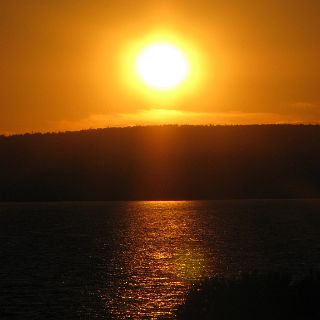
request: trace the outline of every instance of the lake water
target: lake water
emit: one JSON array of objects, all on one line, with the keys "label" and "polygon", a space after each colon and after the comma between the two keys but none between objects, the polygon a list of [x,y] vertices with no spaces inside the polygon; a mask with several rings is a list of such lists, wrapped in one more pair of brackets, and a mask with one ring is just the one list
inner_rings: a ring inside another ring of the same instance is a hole
[{"label": "lake water", "polygon": [[265,272],[283,270],[298,272],[320,268],[320,200],[240,200],[236,201],[128,202],[0,204],[0,319],[171,319],[178,305],[182,304],[189,289],[196,281],[217,275],[227,276],[255,270]]}]

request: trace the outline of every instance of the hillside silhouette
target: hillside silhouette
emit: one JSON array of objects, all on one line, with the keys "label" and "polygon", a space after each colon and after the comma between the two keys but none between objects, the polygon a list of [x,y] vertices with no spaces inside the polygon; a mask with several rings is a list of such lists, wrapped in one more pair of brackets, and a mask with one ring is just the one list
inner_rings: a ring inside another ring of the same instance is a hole
[{"label": "hillside silhouette", "polygon": [[205,199],[252,198],[305,198],[320,197],[320,126],[304,125],[252,125],[248,126],[154,126],[98,129],[75,132],[18,135],[0,138],[0,201],[110,200]]}]

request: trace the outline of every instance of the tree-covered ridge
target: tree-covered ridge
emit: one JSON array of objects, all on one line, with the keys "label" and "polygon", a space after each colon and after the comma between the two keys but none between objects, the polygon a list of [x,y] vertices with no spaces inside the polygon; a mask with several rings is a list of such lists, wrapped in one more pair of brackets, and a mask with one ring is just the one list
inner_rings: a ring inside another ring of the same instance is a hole
[{"label": "tree-covered ridge", "polygon": [[299,198],[320,197],[320,126],[292,125],[252,125],[250,126],[154,126],[98,129],[75,132],[18,135],[0,138],[0,201],[64,200],[197,199],[244,198]]}]

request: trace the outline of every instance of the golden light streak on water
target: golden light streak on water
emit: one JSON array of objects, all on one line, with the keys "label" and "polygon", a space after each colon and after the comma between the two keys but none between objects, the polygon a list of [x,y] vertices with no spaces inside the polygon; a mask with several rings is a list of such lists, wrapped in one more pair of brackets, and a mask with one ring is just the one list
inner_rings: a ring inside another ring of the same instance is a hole
[{"label": "golden light streak on water", "polygon": [[[135,219],[140,219],[133,224],[128,224],[127,232],[122,236],[127,237],[129,245],[123,251],[124,271],[127,279],[124,283],[120,283],[116,297],[106,302],[110,307],[115,318],[120,319],[167,319],[172,318],[175,308],[184,301],[186,294],[193,282],[205,276],[206,272],[206,257],[197,234],[197,224],[192,225],[189,219],[185,219],[184,214],[190,214],[190,210],[183,210],[183,206],[188,206],[189,202],[140,202],[129,208],[128,216],[134,210]],[[140,214],[135,215],[138,209]]]}]

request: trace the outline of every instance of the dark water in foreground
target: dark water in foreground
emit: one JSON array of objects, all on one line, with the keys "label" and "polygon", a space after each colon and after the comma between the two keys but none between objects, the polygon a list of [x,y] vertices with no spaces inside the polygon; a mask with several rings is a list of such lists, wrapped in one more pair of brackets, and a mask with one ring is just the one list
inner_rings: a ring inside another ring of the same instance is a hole
[{"label": "dark water in foreground", "polygon": [[109,319],[108,314],[113,319],[147,319],[172,318],[175,308],[184,301],[186,292],[195,281],[216,275],[230,275],[253,270],[268,271],[283,269],[298,272],[320,267],[320,200],[246,200],[232,201],[140,202],[9,204],[0,204],[0,319]]}]

